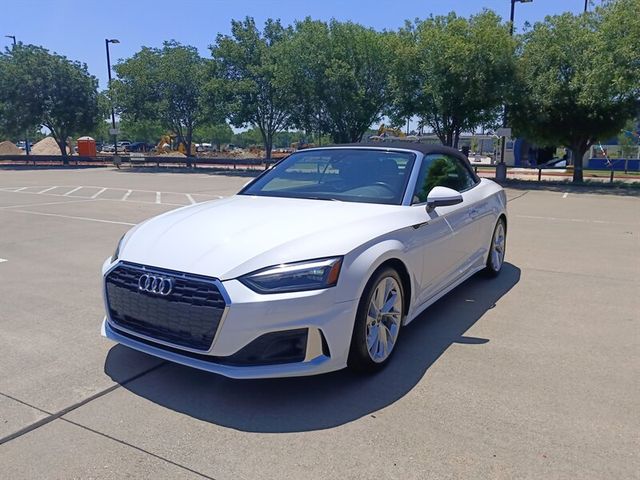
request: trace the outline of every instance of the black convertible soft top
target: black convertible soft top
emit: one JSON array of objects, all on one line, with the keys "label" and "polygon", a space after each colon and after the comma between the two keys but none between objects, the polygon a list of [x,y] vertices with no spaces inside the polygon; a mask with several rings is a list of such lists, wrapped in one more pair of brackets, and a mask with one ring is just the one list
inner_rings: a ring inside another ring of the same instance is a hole
[{"label": "black convertible soft top", "polygon": [[[370,148],[395,150],[399,149],[416,151],[424,154],[439,153],[444,153],[456,156],[460,158],[466,158],[461,152],[453,148],[437,144],[425,144],[417,142],[403,141],[394,141],[392,142],[368,142],[330,145],[326,146],[334,148],[341,147],[347,148],[352,147]],[[316,148],[324,148],[322,147],[313,147]]]}]

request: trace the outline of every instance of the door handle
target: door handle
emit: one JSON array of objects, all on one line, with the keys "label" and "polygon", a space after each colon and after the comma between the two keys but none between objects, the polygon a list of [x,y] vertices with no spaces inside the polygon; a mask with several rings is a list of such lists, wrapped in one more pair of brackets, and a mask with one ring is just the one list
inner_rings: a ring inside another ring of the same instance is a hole
[{"label": "door handle", "polygon": [[480,213],[479,209],[474,208],[470,208],[468,211],[468,213],[471,218],[475,218],[480,215]]}]

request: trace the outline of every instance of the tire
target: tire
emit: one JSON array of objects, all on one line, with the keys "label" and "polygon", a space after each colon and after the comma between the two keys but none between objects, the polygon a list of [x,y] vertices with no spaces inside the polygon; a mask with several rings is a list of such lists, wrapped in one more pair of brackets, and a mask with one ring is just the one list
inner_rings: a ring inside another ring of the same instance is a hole
[{"label": "tire", "polygon": [[404,292],[402,282],[398,273],[395,269],[388,267],[377,270],[367,284],[359,303],[355,321],[348,361],[348,367],[357,372],[372,373],[380,370],[388,363],[395,349],[404,316]]},{"label": "tire", "polygon": [[486,265],[484,271],[487,276],[492,277],[498,276],[504,263],[504,258],[506,250],[506,231],[506,223],[504,218],[500,217],[494,229],[492,237]]}]

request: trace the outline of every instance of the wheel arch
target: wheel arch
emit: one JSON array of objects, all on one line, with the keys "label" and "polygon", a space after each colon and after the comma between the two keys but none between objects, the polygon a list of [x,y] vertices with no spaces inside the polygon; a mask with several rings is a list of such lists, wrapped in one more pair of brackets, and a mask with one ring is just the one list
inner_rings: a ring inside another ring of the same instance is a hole
[{"label": "wheel arch", "polygon": [[367,286],[371,279],[381,268],[392,267],[397,271],[400,277],[405,295],[404,303],[405,315],[412,304],[412,296],[415,291],[415,282],[419,281],[415,277],[416,272],[412,272],[408,265],[411,265],[411,258],[407,256],[406,246],[401,242],[395,239],[381,242],[366,247],[348,256],[345,260],[349,262],[349,274],[345,281],[345,286],[350,285],[354,288],[347,288],[344,292],[344,300],[361,299]]},{"label": "wheel arch", "polygon": [[497,221],[499,221],[501,218],[504,222],[505,228],[505,234],[508,230],[508,221],[507,216],[503,211],[498,217]]},{"label": "wheel arch", "polygon": [[406,266],[403,261],[398,258],[393,257],[386,260],[373,272],[372,276],[376,274],[380,270],[387,267],[392,268],[399,274],[404,292],[403,304],[404,316],[408,314],[411,303],[412,288],[410,275]]}]

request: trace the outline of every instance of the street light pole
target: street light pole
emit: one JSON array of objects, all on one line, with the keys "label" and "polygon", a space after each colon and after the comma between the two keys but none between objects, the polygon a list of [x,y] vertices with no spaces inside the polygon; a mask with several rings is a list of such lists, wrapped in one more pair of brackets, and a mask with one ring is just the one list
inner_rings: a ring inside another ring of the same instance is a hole
[{"label": "street light pole", "polygon": [[[108,72],[108,84],[110,88],[112,80],[111,66],[110,59],[110,53],[109,44],[112,43],[116,44],[121,42],[117,39],[105,39],[106,52]],[[115,113],[113,105],[113,102],[111,102],[111,112],[112,126],[114,146],[114,156],[118,157],[117,156],[117,139],[116,128]]]},{"label": "street light pole", "polygon": [[584,12],[586,13],[588,10],[588,4],[589,0],[585,0],[584,5]]},{"label": "street light pole", "polygon": [[513,36],[514,30],[514,26],[515,6],[516,0],[511,0],[510,11],[510,35]]},{"label": "street light pole", "polygon": [[[500,155],[500,162],[496,166],[496,180],[506,180],[507,173],[505,160],[506,138],[505,135],[501,136]],[[513,36],[514,32],[515,6],[516,2],[525,3],[531,2],[534,0],[510,0],[510,36]],[[508,105],[505,104],[504,109],[502,126],[507,128]]]},{"label": "street light pole", "polygon": [[13,46],[15,47],[17,45],[16,36],[14,35],[5,35],[6,38],[11,38],[13,42]]}]

